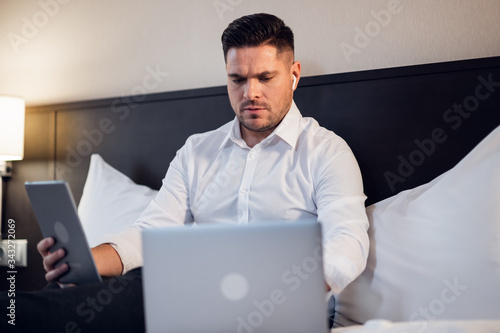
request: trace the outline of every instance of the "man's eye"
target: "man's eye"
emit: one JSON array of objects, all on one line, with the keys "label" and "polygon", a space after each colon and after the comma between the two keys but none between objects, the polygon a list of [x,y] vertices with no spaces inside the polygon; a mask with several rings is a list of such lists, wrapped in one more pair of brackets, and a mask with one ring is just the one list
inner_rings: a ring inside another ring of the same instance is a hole
[{"label": "man's eye", "polygon": [[232,80],[233,82],[238,84],[241,83],[242,83],[246,80],[243,78],[236,78]]},{"label": "man's eye", "polygon": [[271,80],[271,78],[269,77],[265,77],[258,79],[262,82],[267,82]]}]

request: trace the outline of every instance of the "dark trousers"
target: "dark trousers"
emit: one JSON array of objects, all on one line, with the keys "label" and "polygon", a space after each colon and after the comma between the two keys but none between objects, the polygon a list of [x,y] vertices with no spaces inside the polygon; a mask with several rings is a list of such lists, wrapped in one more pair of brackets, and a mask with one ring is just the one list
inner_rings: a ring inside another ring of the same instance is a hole
[{"label": "dark trousers", "polygon": [[[117,332],[123,333],[132,332],[145,332],[142,284],[142,270],[138,268],[131,271],[124,275],[107,279],[101,283],[84,285],[62,289],[54,282],[43,290],[35,292],[16,292],[15,297],[8,297],[7,292],[0,292],[0,307],[3,311],[0,320],[0,332],[52,333]],[[6,308],[10,305],[11,299],[15,299],[15,325],[9,324],[10,317],[6,316],[10,311]],[[333,322],[333,315],[334,299],[332,298],[329,305],[330,311],[330,328]]]},{"label": "dark trousers", "polygon": [[[84,285],[62,289],[55,283],[40,291],[32,292],[16,292],[15,297],[8,297],[7,292],[0,292],[0,305],[2,315],[0,319],[0,332],[38,332],[42,333],[49,332],[53,333],[68,332],[74,333],[93,332],[145,332],[142,286],[142,279],[141,268],[130,271],[125,275],[106,279],[101,283]],[[15,326],[9,323],[12,317],[6,316],[12,311],[8,309],[12,299],[15,300]]]}]

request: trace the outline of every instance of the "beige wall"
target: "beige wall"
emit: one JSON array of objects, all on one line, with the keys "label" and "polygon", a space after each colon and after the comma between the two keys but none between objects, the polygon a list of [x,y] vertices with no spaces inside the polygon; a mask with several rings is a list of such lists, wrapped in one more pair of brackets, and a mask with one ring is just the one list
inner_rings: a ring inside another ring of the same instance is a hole
[{"label": "beige wall", "polygon": [[226,84],[220,40],[221,31],[235,18],[254,12],[268,12],[280,16],[294,30],[296,38],[296,58],[302,62],[305,76],[481,57],[500,56],[500,0],[319,0],[311,1],[289,0],[183,0],[161,1],[104,0],[100,1],[78,0],[0,0],[0,93],[25,96],[29,106],[110,97],[148,92],[161,92]]}]

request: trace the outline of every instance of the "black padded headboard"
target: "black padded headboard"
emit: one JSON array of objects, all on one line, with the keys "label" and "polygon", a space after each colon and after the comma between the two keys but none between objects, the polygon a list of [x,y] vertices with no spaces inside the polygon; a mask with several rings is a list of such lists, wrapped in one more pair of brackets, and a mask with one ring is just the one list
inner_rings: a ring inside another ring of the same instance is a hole
[{"label": "black padded headboard", "polygon": [[[471,150],[474,146],[500,123],[500,57],[480,59],[302,78],[295,94],[295,100],[303,115],[315,117],[321,125],[336,132],[346,140],[356,155],[363,175],[368,205],[402,191],[426,183],[452,167]],[[89,152],[100,153],[105,160],[139,183],[158,188],[170,161],[189,135],[217,128],[234,117],[228,101],[225,86],[210,88],[80,103],[61,108],[56,113],[56,178],[67,180],[74,191],[76,199],[80,197],[89,163]]]},{"label": "black padded headboard", "polygon": [[[399,192],[427,182],[451,168],[500,123],[500,57],[301,78],[295,99],[304,116],[313,116],[325,127],[335,131],[346,140],[356,155],[362,172],[369,205]],[[64,179],[69,182],[75,198],[79,201],[88,169],[91,153],[100,153],[106,161],[138,183],[158,188],[172,158],[190,134],[211,130],[234,118],[224,86],[211,88],[56,105],[27,108],[26,122],[25,159],[15,163],[13,176],[7,182],[3,217],[16,219],[16,238],[28,238],[30,274],[20,274],[16,283],[20,290],[32,290],[44,287],[43,268],[35,246],[41,236],[24,188],[24,181],[31,180]]]}]

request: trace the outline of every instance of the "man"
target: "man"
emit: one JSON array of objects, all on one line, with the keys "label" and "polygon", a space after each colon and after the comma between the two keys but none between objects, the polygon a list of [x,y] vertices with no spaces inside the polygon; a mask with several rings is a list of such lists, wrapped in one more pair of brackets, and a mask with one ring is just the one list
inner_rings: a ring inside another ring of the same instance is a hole
[{"label": "man", "polygon": [[[65,321],[74,320],[78,328],[90,327],[95,330],[107,327],[111,318],[119,318],[127,324],[119,329],[131,328],[134,323],[143,323],[142,313],[131,313],[125,305],[142,303],[140,272],[137,268],[142,265],[141,241],[141,229],[148,227],[212,222],[245,224],[266,220],[293,220],[316,218],[322,224],[326,288],[336,294],[361,273],[365,266],[368,252],[367,220],[360,172],[354,157],[346,143],[332,132],[321,127],[312,118],[303,118],[293,101],[293,93],[300,79],[301,64],[294,60],[293,32],[276,16],[265,14],[256,14],[243,17],[232,22],[221,36],[226,65],[228,94],[236,116],[234,120],[216,130],[191,136],[172,161],[157,197],[150,204],[132,227],[92,250],[100,274],[109,277],[125,274],[121,277],[108,280],[109,288],[126,282],[125,291],[117,296],[126,312],[120,316],[110,309],[119,305],[109,306],[91,317],[82,316],[82,303],[88,292],[95,294],[102,286],[82,286],[53,291],[50,298],[39,298],[38,302],[46,302],[47,306],[59,306]],[[47,271],[46,280],[55,282],[68,268],[66,264],[55,269],[55,264],[64,257],[63,249],[50,254],[51,239],[44,239],[37,245]],[[63,293],[71,302],[65,307],[53,295]],[[227,178],[223,190],[214,185],[221,176]]]}]

